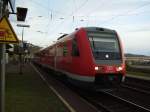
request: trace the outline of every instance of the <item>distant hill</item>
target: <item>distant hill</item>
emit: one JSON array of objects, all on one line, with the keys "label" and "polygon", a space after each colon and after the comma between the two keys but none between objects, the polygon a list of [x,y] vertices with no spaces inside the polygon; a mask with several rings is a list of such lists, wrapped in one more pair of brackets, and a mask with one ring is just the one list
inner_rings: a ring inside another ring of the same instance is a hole
[{"label": "distant hill", "polygon": [[125,57],[148,57],[146,55],[142,55],[136,54],[127,53],[126,52]]}]

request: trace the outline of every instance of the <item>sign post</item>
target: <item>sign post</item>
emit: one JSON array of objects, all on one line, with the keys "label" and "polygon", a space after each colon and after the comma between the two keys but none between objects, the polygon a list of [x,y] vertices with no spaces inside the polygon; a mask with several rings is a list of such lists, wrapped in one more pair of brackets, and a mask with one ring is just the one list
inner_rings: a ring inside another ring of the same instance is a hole
[{"label": "sign post", "polygon": [[[0,96],[1,98],[1,103],[0,101],[1,106],[0,109],[1,107],[1,112],[4,112],[5,96],[5,51],[6,47],[5,49],[5,43],[2,43],[1,46],[1,64],[0,62],[1,66],[1,71],[0,69],[1,73],[0,81],[1,85],[0,83],[1,88],[0,86],[1,90],[0,89],[1,94]],[[5,37],[5,33],[6,33],[4,29],[0,29],[0,40],[1,40]]]},{"label": "sign post", "polygon": [[0,75],[1,73],[0,80],[0,100],[1,98],[0,105],[0,111],[3,112],[4,112],[5,108],[4,110],[5,106],[5,51],[6,47],[5,49],[5,43],[2,43],[1,46],[1,54],[2,52],[1,57],[1,64],[0,62],[1,66],[1,70],[0,71],[1,71]]},{"label": "sign post", "polygon": [[1,64],[0,71],[1,72],[0,75],[0,112],[5,112],[5,57],[6,47],[6,43],[18,43],[19,41],[9,21],[7,18],[7,16],[6,18],[5,16],[1,18],[0,23],[0,42],[1,48],[0,46],[1,55],[0,53],[1,57],[0,64]]}]

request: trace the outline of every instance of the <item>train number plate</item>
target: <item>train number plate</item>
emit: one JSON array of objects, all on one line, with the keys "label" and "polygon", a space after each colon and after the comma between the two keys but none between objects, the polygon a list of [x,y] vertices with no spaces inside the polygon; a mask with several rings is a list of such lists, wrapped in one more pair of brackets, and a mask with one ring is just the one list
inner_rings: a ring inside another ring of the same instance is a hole
[{"label": "train number plate", "polygon": [[114,70],[113,66],[107,66],[106,69],[107,72],[114,72]]}]

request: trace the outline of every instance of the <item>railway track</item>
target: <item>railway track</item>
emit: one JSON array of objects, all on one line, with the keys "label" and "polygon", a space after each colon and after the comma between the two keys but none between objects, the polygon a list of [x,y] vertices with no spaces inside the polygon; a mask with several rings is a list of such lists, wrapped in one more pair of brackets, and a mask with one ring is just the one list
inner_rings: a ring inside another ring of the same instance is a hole
[{"label": "railway track", "polygon": [[86,99],[88,101],[98,108],[100,111],[105,112],[150,112],[150,109],[149,109],[137,104],[123,98],[116,95],[112,94],[112,91],[108,91],[104,90],[106,91],[99,91],[93,94],[94,93],[89,94],[81,93],[79,94]]},{"label": "railway track", "polygon": [[134,87],[122,84],[119,88],[112,89],[108,89],[104,90],[98,89],[96,93],[86,94],[89,92],[82,93],[79,92],[80,95],[88,101],[94,105],[103,112],[150,112],[150,100],[149,102],[150,96],[150,92],[145,90],[143,90],[137,87]]},{"label": "railway track", "polygon": [[144,87],[147,87],[149,83],[148,82],[143,82],[142,80],[142,83],[135,85],[133,84],[136,84],[136,80],[135,83],[129,84],[123,84],[118,88],[112,89],[100,90],[102,89],[97,89],[97,92],[85,92],[81,90],[77,91],[79,95],[88,101],[101,111],[104,112],[150,112],[150,100],[149,102],[150,96],[150,91],[149,93],[148,89],[143,88],[141,89],[138,85],[142,84],[144,83]]},{"label": "railway track", "polygon": [[145,91],[141,90],[141,89],[126,85],[121,85],[121,88],[116,89],[112,90],[99,90],[96,92],[83,90],[80,88],[73,87],[73,86],[69,84],[65,81],[60,79],[61,78],[56,77],[54,77],[60,81],[65,83],[65,85],[69,85],[67,86],[76,93],[78,94],[87,101],[94,106],[101,112],[150,112],[150,101],[147,101],[150,99],[150,95],[148,91]]},{"label": "railway track", "polygon": [[[78,88],[74,86],[69,84],[64,79],[63,81],[61,76],[61,80],[58,76],[57,79],[62,82],[66,85],[72,90],[93,105],[101,112],[150,112],[150,106],[149,108],[150,102],[148,102],[148,99],[150,99],[150,95],[147,91],[143,91],[139,89],[136,89],[132,87],[125,85],[123,86],[122,84],[121,88],[112,90],[108,89],[110,90],[99,91],[95,93],[96,92],[83,90],[80,88]],[[92,94],[89,94],[90,93]]]},{"label": "railway track", "polygon": [[125,83],[123,85],[131,88],[135,88],[135,89],[149,93],[150,93],[150,80],[139,79],[137,78],[130,77],[126,77]]},{"label": "railway track", "polygon": [[[120,103],[119,106],[120,104],[119,109],[120,107],[119,111],[115,110],[114,112],[128,112],[126,111],[131,112],[133,111],[134,112],[136,111],[141,112],[139,111],[144,112],[150,112],[150,109],[148,109],[144,107],[132,102],[128,100],[113,94],[111,92],[107,91],[103,91],[104,94],[105,92],[105,94],[110,96],[114,98],[111,98],[115,100],[116,98],[116,101]],[[123,107],[121,110],[120,106],[122,106],[123,103]],[[116,109],[116,107],[114,108],[114,106],[112,106],[113,109]],[[117,104],[118,106],[118,103]]]},{"label": "railway track", "polygon": [[122,84],[121,87],[124,88],[125,88],[138,92],[149,95],[150,97],[150,91],[138,88],[139,87],[134,87],[130,85]]}]

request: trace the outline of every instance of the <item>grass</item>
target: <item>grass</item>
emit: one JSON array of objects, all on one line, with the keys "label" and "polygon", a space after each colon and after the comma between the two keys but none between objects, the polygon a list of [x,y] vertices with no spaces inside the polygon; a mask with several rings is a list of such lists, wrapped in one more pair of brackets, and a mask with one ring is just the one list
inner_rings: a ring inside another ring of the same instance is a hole
[{"label": "grass", "polygon": [[148,69],[140,68],[136,68],[131,66],[127,64],[126,67],[127,71],[127,75],[128,74],[135,76],[144,77],[149,77],[150,79],[150,70]]},{"label": "grass", "polygon": [[[37,74],[36,72],[31,69],[30,69],[28,65],[28,70],[24,71],[24,75],[20,75],[16,72],[8,72],[6,75],[6,108],[6,112],[64,112],[68,111],[65,107],[64,105],[57,97],[47,86]],[[17,72],[17,67],[16,70]]]},{"label": "grass", "polygon": [[139,72],[127,71],[127,75],[128,74],[136,76],[149,77],[150,77],[150,74],[146,73]]}]

